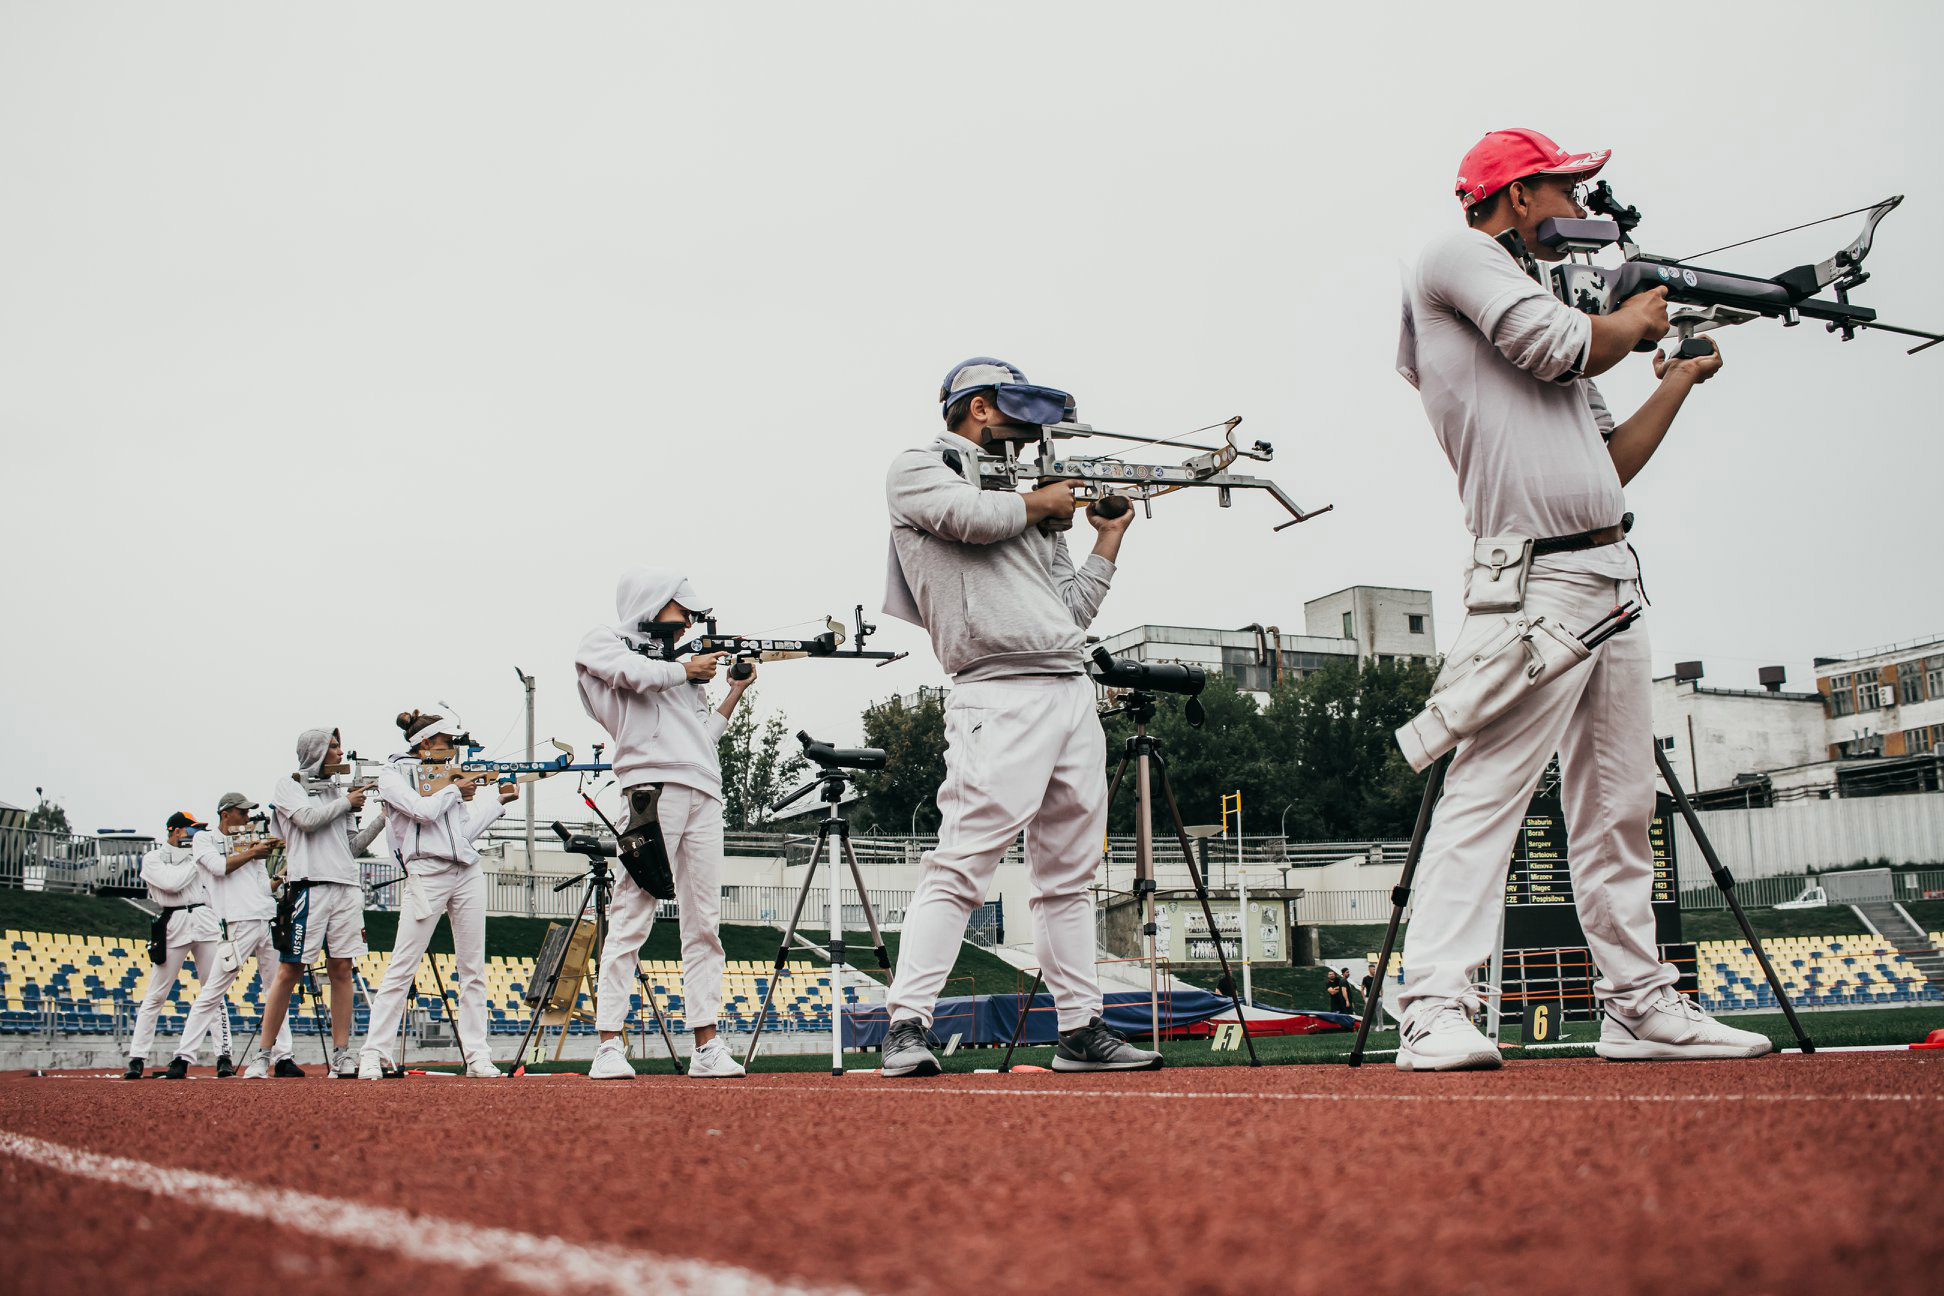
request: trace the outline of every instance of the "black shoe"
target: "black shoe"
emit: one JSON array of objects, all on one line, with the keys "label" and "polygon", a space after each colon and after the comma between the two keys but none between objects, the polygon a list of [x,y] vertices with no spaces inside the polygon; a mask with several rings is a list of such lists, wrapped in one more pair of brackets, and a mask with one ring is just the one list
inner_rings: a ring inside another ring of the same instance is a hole
[{"label": "black shoe", "polygon": [[1101,1018],[1095,1016],[1085,1026],[1059,1034],[1059,1043],[1052,1064],[1052,1070],[1063,1072],[1157,1070],[1163,1066],[1163,1059],[1159,1053],[1142,1050],[1128,1043],[1125,1037],[1105,1026]]},{"label": "black shoe", "polygon": [[306,1074],[291,1058],[281,1058],[277,1062],[273,1071],[273,1077],[280,1078],[303,1078]]},{"label": "black shoe", "polygon": [[232,1060],[228,1054],[220,1054],[216,1063],[216,1078],[229,1078],[234,1076],[237,1070]]},{"label": "black shoe", "polygon": [[139,1057],[131,1057],[123,1078],[129,1080],[138,1080],[143,1077],[144,1067],[144,1059]]},{"label": "black shoe", "polygon": [[163,1074],[163,1078],[174,1080],[188,1078],[189,1060],[179,1056],[172,1059],[167,1069]]}]

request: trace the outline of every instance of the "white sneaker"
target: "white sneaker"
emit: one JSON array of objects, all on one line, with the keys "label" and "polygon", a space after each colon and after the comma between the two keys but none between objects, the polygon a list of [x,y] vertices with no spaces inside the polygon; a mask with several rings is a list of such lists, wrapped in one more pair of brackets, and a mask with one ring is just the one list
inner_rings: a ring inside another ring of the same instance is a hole
[{"label": "white sneaker", "polygon": [[1682,1060],[1752,1058],[1772,1052],[1773,1044],[1765,1035],[1726,1026],[1707,1015],[1692,1000],[1665,986],[1658,997],[1639,1016],[1623,1015],[1609,1006],[1604,1013],[1601,1038],[1594,1051],[1608,1060]]},{"label": "white sneaker", "polygon": [[357,1069],[356,1078],[360,1080],[379,1080],[384,1078],[390,1066],[376,1050],[365,1050],[360,1054]]},{"label": "white sneaker", "polygon": [[489,1058],[483,1057],[469,1062],[464,1073],[467,1078],[500,1078],[503,1074]]},{"label": "white sneaker", "polygon": [[244,1079],[261,1079],[268,1078],[270,1073],[270,1063],[266,1057],[260,1054],[241,1073]]},{"label": "white sneaker", "polygon": [[698,1047],[692,1053],[688,1074],[691,1078],[731,1078],[745,1076],[745,1070],[718,1036]]},{"label": "white sneaker", "polygon": [[351,1079],[358,1078],[360,1070],[359,1058],[348,1046],[334,1051],[330,1072],[336,1078]]},{"label": "white sneaker", "polygon": [[596,1052],[588,1074],[591,1079],[635,1079],[636,1072],[627,1056],[624,1038],[618,1037],[601,1043]]},{"label": "white sneaker", "polygon": [[1400,1032],[1400,1045],[1395,1064],[1400,1071],[1498,1070],[1503,1063],[1499,1051],[1474,1025],[1470,1015],[1476,1006],[1469,1000],[1461,998],[1418,1007],[1408,1017]]}]

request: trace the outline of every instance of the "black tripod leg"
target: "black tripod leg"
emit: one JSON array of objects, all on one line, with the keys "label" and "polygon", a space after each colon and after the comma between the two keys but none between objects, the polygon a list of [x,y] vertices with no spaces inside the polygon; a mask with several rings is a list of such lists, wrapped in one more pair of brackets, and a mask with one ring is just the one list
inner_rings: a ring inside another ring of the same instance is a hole
[{"label": "black tripod leg", "polygon": [[[1242,1006],[1213,913],[1205,880],[1195,861],[1192,847],[1168,777],[1165,760],[1157,750],[1153,762],[1162,796],[1167,807],[1215,949],[1221,970],[1220,988],[1230,998],[1252,1068],[1260,1065]],[[1245,912],[1239,916],[1245,932],[1248,917]]]},{"label": "black tripod leg", "polygon": [[317,1031],[326,1070],[331,1071],[332,1059],[331,1051],[334,1039],[330,1010],[321,992],[312,968],[307,963],[304,968],[304,980],[313,1005],[313,1027]]},{"label": "black tripod leg", "polygon": [[1409,902],[1411,889],[1436,802],[1440,794],[1452,755],[1448,753],[1431,767],[1399,883],[1392,891],[1393,907],[1361,1021],[1348,1063],[1352,1067],[1361,1066],[1367,1038],[1382,1000],[1388,967],[1404,911]]},{"label": "black tripod leg", "polygon": [[[796,932],[823,853],[829,830],[829,820],[824,820],[819,824],[814,851],[807,865],[805,877],[800,887],[791,918],[781,941],[773,973],[766,991],[743,1064],[746,1072],[754,1059],[765,1025],[771,1002],[779,982],[787,973],[787,955]],[[841,1015],[835,1018],[836,1029],[841,1029]],[[838,877],[832,868],[833,886]],[[836,1007],[841,1014],[840,1002]]]},{"label": "black tripod leg", "polygon": [[1020,1006],[1014,1030],[1003,1061],[999,1069],[999,1073],[1009,1073],[1011,1060],[1015,1049],[1022,1036],[1027,1016],[1042,986],[1043,972],[1036,971],[1033,987]]},{"label": "black tripod leg", "polygon": [[1734,879],[1721,862],[1701,824],[1666,755],[1656,742],[1655,757],[1660,773],[1697,842],[1713,878],[1758,960],[1803,1053],[1814,1053],[1815,1046],[1802,1027],[1790,999],[1763,946],[1734,893]]},{"label": "black tripod leg", "polygon": [[652,987],[637,963],[636,978],[642,988],[644,1000],[647,1004],[666,1048],[675,1074],[680,1075],[684,1073],[664,1019],[659,1010]]}]

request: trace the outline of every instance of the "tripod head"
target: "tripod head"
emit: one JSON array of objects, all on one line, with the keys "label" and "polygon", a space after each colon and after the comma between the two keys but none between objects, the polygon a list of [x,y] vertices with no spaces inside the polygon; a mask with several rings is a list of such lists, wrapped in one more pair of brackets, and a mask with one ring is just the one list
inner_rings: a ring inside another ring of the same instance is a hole
[{"label": "tripod head", "polygon": [[1100,711],[1102,719],[1124,713],[1138,725],[1149,723],[1157,712],[1155,693],[1177,694],[1187,697],[1185,716],[1191,727],[1200,728],[1205,720],[1205,710],[1198,697],[1206,685],[1206,672],[1200,666],[1172,663],[1149,663],[1128,659],[1115,659],[1104,645],[1093,650],[1093,678],[1105,688],[1123,690],[1114,699],[1114,704]]},{"label": "tripod head", "polygon": [[[556,835],[560,838],[566,851],[581,855],[587,859],[589,871],[604,884],[609,874],[608,859],[616,855],[617,849],[614,844],[588,834],[573,834],[559,821],[554,821],[551,826]],[[552,888],[556,891],[564,890],[581,881],[580,875],[573,875]]]},{"label": "tripod head", "polygon": [[879,748],[839,748],[813,738],[805,731],[799,731],[797,736],[805,757],[819,767],[819,772],[808,782],[771,806],[770,813],[775,814],[805,796],[813,789],[821,789],[820,800],[830,805],[833,813],[852,782],[851,770],[875,771],[885,769],[887,753]]}]

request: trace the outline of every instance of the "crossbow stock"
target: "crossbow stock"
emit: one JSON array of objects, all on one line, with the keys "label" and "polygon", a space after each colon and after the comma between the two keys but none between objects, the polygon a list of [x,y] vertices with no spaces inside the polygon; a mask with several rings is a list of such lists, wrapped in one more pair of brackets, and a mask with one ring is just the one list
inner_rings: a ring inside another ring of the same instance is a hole
[{"label": "crossbow stock", "polygon": [[[1553,219],[1542,223],[1535,237],[1543,246],[1568,253],[1569,260],[1551,265],[1543,278],[1535,260],[1523,256],[1527,268],[1561,300],[1590,314],[1606,314],[1637,294],[1657,288],[1666,288],[1670,323],[1683,344],[1677,354],[1686,357],[1709,354],[1711,346],[1687,341],[1697,332],[1773,317],[1792,327],[1804,319],[1818,319],[1848,342],[1859,329],[1872,329],[1925,339],[1909,349],[1910,355],[1944,341],[1944,334],[1881,323],[1874,309],[1850,302],[1849,293],[1871,277],[1863,268],[1879,223],[1904,200],[1899,194],[1874,204],[1679,259],[1642,252],[1633,242],[1632,233],[1642,217],[1636,208],[1620,204],[1606,181],[1600,181],[1589,193],[1585,205],[1604,219]],[[1708,269],[1690,264],[1694,259],[1810,226],[1862,214],[1865,226],[1853,241],[1822,262],[1800,265],[1768,278]],[[1591,253],[1610,244],[1619,246],[1624,260],[1616,267],[1592,264]],[[1833,288],[1834,299],[1817,295]]]},{"label": "crossbow stock", "polygon": [[[686,655],[708,654],[729,655],[738,660],[729,672],[732,679],[748,679],[750,671],[743,663],[749,661],[768,662],[808,658],[876,661],[880,667],[905,657],[908,653],[867,650],[865,644],[878,627],[864,620],[862,603],[854,609],[855,643],[846,650],[846,628],[836,618],[825,615],[825,631],[808,639],[773,639],[720,634],[715,617],[705,619],[706,633],[669,648],[663,655],[669,660]],[[641,650],[655,656],[650,648]]]},{"label": "crossbow stock", "polygon": [[[478,758],[479,747],[468,738],[462,742],[463,753],[442,762],[425,762],[413,767],[419,792],[426,796],[458,778],[472,778],[484,783],[527,783],[569,772],[582,773],[607,771],[612,767],[603,763],[574,764],[574,748],[554,738],[546,741],[560,754],[542,761],[498,761]],[[309,781],[313,789],[328,783],[342,790],[373,790],[384,763],[361,760],[352,752],[344,763],[322,767],[326,779]],[[332,776],[341,776],[347,780],[339,784]]]},{"label": "crossbow stock", "polygon": [[[1025,460],[1028,440],[1002,440],[999,455],[980,454],[981,484],[988,489],[1016,490],[1024,477],[1043,484],[1061,481],[1076,482],[1075,499],[1095,507],[1114,499],[1140,502],[1150,518],[1153,499],[1189,487],[1215,488],[1221,508],[1230,508],[1234,489],[1266,490],[1292,517],[1273,529],[1281,530],[1332,510],[1332,505],[1306,512],[1272,480],[1227,471],[1239,458],[1268,463],[1274,455],[1271,443],[1257,440],[1245,449],[1235,438],[1243,417],[1237,415],[1220,423],[1196,429],[1182,436],[1220,429],[1224,441],[1218,446],[1195,445],[1180,438],[1151,438],[1118,433],[1075,422],[1038,426],[1036,461]],[[1098,437],[1157,447],[1170,446],[1199,451],[1179,464],[1123,463],[1120,455],[1060,455],[1057,440]]]}]

